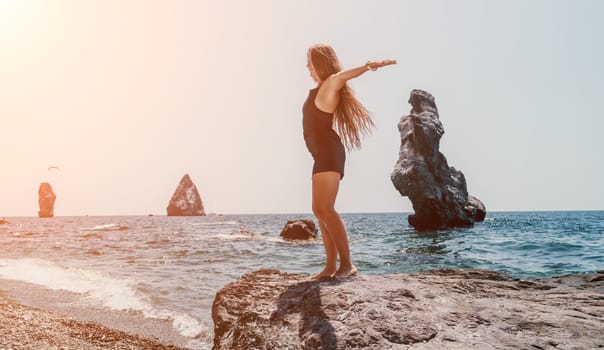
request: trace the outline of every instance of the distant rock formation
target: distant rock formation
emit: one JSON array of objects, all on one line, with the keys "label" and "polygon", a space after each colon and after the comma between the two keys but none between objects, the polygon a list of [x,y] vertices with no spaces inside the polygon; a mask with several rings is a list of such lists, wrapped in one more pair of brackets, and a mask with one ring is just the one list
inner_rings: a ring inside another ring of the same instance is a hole
[{"label": "distant rock formation", "polygon": [[480,270],[436,270],[413,274],[377,275],[363,275],[350,278],[313,281],[306,275],[285,273],[274,270],[260,270],[243,276],[217,293],[212,308],[215,335],[213,349],[493,349],[595,349],[604,345],[603,327],[604,323],[604,271],[589,275],[578,275],[542,280],[516,280],[496,272]]},{"label": "distant rock formation", "polygon": [[461,171],[448,166],[446,158],[439,150],[439,142],[444,132],[433,96],[427,92],[420,90],[412,90],[409,102],[412,106],[410,114],[401,118],[398,127],[401,137],[401,144],[399,154],[399,158],[391,175],[391,179],[395,187],[402,196],[408,196],[413,205],[415,214],[408,217],[409,224],[419,230],[429,230],[453,227],[465,227],[472,226],[475,222],[482,221],[486,214],[486,209],[483,203],[473,196],[468,196],[465,177]]},{"label": "distant rock formation", "polygon": [[54,194],[50,183],[44,182],[40,184],[38,192],[39,200],[38,200],[40,211],[39,209],[38,216],[41,218],[48,218],[54,216],[54,204],[56,199],[56,195]]},{"label": "distant rock formation", "polygon": [[318,231],[313,221],[305,219],[299,219],[295,220],[288,220],[281,232],[280,235],[283,239],[288,240],[312,240],[317,239],[317,235]]},{"label": "distant rock formation", "polygon": [[206,215],[204,211],[202,200],[197,189],[188,174],[185,174],[181,180],[172,197],[167,207],[167,216],[202,216]]},{"label": "distant rock formation", "polygon": [[9,222],[3,218],[1,219],[0,220],[0,225],[4,224],[8,224]]}]

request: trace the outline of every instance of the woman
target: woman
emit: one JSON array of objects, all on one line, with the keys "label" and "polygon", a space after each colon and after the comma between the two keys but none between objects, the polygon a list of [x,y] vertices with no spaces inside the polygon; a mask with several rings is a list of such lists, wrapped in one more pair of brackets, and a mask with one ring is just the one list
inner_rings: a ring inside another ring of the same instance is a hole
[{"label": "woman", "polygon": [[[358,271],[351,261],[348,240],[344,224],[334,207],[340,181],[344,175],[345,152],[344,144],[348,150],[359,149],[361,137],[370,131],[373,122],[364,106],[356,99],[347,83],[348,80],[355,78],[370,70],[374,71],[381,67],[397,63],[393,60],[369,61],[364,65],[344,71],[342,71],[334,50],[328,45],[315,45],[308,50],[307,59],[307,66],[313,79],[317,83],[317,87],[311,90],[303,108],[303,126],[305,142],[314,160],[312,180],[312,209],[319,222],[326,254],[326,267],[312,278],[318,279],[325,277],[343,277],[355,275]],[[337,267],[338,254],[340,258],[340,268]],[[333,129],[334,124],[338,132]]]}]

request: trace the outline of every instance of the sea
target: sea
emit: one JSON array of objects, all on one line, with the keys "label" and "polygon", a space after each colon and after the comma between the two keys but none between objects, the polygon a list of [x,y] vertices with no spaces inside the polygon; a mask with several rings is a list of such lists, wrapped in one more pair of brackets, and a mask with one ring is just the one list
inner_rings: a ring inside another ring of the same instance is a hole
[{"label": "sea", "polygon": [[[265,268],[278,269],[285,272],[309,274],[317,273],[322,269],[325,257],[321,241],[303,242],[286,242],[279,235],[288,219],[316,219],[310,214],[214,215],[198,217],[137,216],[93,216],[41,218],[25,217],[7,217],[8,224],[0,225],[0,289],[6,290],[10,280],[53,293],[69,293],[71,297],[61,301],[102,310],[126,313],[142,324],[156,320],[166,322],[181,339],[179,345],[194,349],[208,349],[212,347],[213,331],[211,308],[216,292],[246,273]],[[486,219],[473,227],[425,232],[415,231],[407,222],[408,213],[364,213],[342,214],[349,236],[352,259],[361,274],[412,273],[432,269],[487,269],[506,273],[515,278],[531,279],[604,270],[604,211],[557,211],[553,212],[488,212]]]}]

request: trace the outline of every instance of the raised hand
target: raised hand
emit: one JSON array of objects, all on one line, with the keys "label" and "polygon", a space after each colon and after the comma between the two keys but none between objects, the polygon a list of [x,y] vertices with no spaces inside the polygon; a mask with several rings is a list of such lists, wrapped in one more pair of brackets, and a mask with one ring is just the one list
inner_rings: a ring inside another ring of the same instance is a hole
[{"label": "raised hand", "polygon": [[388,59],[387,60],[375,61],[369,61],[366,63],[366,67],[369,69],[374,71],[381,67],[382,67],[395,64],[397,63],[396,60],[392,60]]}]

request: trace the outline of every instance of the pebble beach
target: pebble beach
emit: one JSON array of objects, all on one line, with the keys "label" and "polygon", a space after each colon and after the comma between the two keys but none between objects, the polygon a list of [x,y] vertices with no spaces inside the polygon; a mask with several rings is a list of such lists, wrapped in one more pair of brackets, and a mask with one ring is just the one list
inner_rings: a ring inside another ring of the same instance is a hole
[{"label": "pebble beach", "polygon": [[166,345],[154,339],[145,338],[140,336],[108,328],[97,323],[80,321],[70,317],[60,316],[50,312],[26,306],[18,303],[9,297],[4,291],[0,291],[0,338],[0,349],[133,349],[180,349],[173,345]]}]

